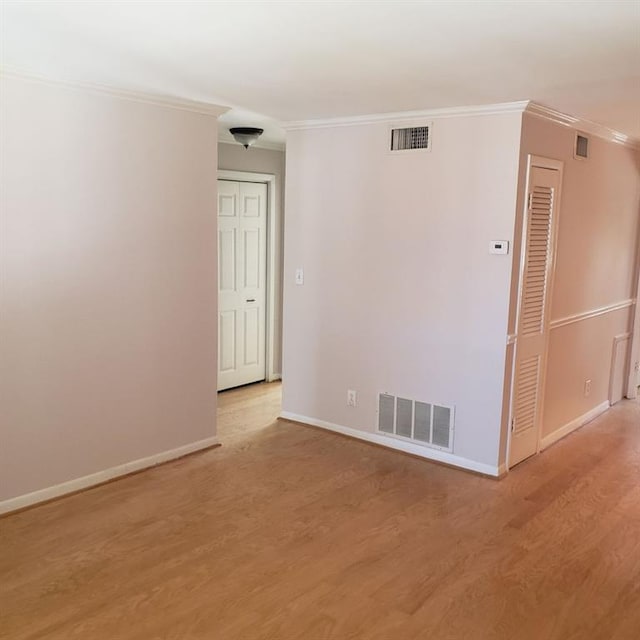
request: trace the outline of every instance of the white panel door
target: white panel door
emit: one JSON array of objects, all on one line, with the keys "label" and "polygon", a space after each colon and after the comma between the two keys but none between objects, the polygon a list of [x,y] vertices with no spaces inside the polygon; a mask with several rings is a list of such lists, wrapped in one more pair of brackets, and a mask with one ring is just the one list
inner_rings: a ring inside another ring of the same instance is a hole
[{"label": "white panel door", "polygon": [[263,380],[266,376],[265,362],[266,312],[266,244],[267,184],[218,180],[218,285],[219,289],[218,350],[218,391]]},{"label": "white panel door", "polygon": [[523,250],[525,254],[520,289],[512,412],[509,464],[514,465],[537,452],[542,417],[543,399],[543,388],[549,327],[550,286],[552,276],[554,239],[557,222],[557,207],[560,184],[560,170],[534,166],[530,168],[528,203]]}]

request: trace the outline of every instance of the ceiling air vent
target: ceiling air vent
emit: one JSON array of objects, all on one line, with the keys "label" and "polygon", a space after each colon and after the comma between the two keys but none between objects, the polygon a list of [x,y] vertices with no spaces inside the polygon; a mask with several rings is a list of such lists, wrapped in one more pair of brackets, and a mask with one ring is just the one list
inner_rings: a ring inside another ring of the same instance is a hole
[{"label": "ceiling air vent", "polygon": [[380,393],[378,399],[378,430],[383,433],[424,445],[448,451],[453,451],[454,408],[395,396],[385,393]]},{"label": "ceiling air vent", "polygon": [[588,149],[589,139],[585,136],[580,134],[576,134],[575,148],[574,153],[574,157],[578,159],[588,159]]},{"label": "ceiling air vent", "polygon": [[430,125],[422,125],[424,126],[400,127],[392,127],[390,130],[390,152],[426,151],[430,149]]}]

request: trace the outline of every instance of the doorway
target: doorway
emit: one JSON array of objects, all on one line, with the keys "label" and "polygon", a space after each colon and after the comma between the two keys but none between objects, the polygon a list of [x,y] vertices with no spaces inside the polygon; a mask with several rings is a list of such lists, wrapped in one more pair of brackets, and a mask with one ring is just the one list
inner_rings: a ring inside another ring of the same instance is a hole
[{"label": "doorway", "polygon": [[515,360],[512,390],[509,453],[509,466],[511,467],[540,451],[540,438],[544,399],[544,391],[549,335],[549,322],[555,260],[555,253],[563,164],[557,161],[529,155],[527,174],[527,197],[524,218],[517,318],[517,331],[515,339]]},{"label": "doorway", "polygon": [[261,381],[272,381],[280,377],[274,371],[274,344],[277,338],[275,295],[277,281],[276,240],[275,175],[222,170],[218,171],[218,392]]},{"label": "doorway", "polygon": [[218,394],[217,419],[217,435],[219,439],[225,446],[234,445],[241,445],[247,441],[264,435],[275,428],[281,412],[282,389],[280,381],[270,382],[264,382],[230,389]]}]

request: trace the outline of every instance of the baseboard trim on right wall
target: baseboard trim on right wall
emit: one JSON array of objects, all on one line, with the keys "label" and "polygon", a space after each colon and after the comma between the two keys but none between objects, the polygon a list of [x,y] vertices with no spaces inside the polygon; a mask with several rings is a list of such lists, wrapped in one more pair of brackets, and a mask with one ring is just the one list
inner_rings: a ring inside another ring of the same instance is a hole
[{"label": "baseboard trim on right wall", "polygon": [[493,478],[498,478],[504,475],[506,471],[504,465],[499,467],[476,461],[447,452],[393,437],[380,432],[364,431],[285,411],[281,411],[280,418],[293,422],[320,428],[356,439],[361,440],[390,449],[398,451],[443,464],[450,467],[455,467]]},{"label": "baseboard trim on right wall", "polygon": [[568,435],[572,432],[592,421],[610,408],[610,404],[608,400],[595,407],[594,408],[551,433],[541,439],[541,451]]}]

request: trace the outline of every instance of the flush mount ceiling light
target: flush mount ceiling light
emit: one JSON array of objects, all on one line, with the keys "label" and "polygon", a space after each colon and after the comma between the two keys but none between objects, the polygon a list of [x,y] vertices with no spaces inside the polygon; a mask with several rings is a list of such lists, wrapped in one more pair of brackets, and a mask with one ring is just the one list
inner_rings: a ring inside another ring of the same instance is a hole
[{"label": "flush mount ceiling light", "polygon": [[263,132],[263,129],[251,127],[236,127],[229,130],[235,140],[246,148],[255,143]]}]

